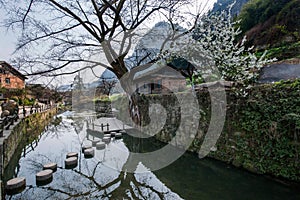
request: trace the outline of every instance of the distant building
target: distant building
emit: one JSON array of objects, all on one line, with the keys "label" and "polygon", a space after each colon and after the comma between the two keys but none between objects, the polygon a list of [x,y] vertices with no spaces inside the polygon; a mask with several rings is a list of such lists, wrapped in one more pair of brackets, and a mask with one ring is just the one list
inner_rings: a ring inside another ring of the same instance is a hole
[{"label": "distant building", "polygon": [[6,88],[9,89],[21,89],[25,88],[25,79],[27,79],[24,75],[12,67],[11,65],[4,61],[0,61],[0,87]]},{"label": "distant building", "polygon": [[134,83],[135,83],[137,91],[142,94],[158,94],[165,93],[178,92],[182,91],[186,89],[186,79],[177,71],[171,68],[166,66],[162,67],[161,68],[154,64],[148,72],[141,73],[135,77]]}]

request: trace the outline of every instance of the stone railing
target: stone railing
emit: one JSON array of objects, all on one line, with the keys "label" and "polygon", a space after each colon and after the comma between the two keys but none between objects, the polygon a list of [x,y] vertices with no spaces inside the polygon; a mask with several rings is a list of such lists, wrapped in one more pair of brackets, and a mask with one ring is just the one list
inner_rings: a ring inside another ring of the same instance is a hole
[{"label": "stone railing", "polygon": [[4,117],[0,119],[0,137],[3,137],[3,131],[5,130],[9,130],[10,126],[14,125],[14,123],[18,121],[19,117],[18,114],[12,114],[14,115],[9,115]]},{"label": "stone railing", "polygon": [[[15,125],[13,124],[19,120],[17,119],[24,118],[32,114],[43,112],[45,111],[53,108],[57,106],[55,105],[37,105],[39,106],[35,106],[27,107],[27,109],[24,105],[21,109],[23,111],[19,112],[20,108],[15,110],[13,114],[9,114],[9,111],[4,110],[1,114],[2,116],[0,119],[0,137],[3,137],[3,131],[5,130],[9,130],[12,125]],[[5,113],[7,114],[4,114]],[[5,115],[2,115],[3,114]]]}]

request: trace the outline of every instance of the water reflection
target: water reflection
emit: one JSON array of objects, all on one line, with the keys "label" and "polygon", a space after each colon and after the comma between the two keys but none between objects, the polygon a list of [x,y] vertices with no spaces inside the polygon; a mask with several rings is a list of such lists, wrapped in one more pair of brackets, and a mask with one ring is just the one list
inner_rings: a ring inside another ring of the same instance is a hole
[{"label": "water reflection", "polygon": [[[27,187],[22,193],[11,196],[7,195],[6,199],[124,199],[237,199],[300,199],[300,192],[262,177],[253,175],[246,172],[229,167],[222,163],[206,159],[201,161],[195,156],[187,153],[178,160],[166,168],[152,172],[141,162],[136,163],[136,173],[126,173],[125,166],[131,161],[130,152],[148,152],[161,148],[164,144],[158,142],[151,138],[136,138],[128,135],[119,140],[112,139],[110,143],[106,144],[106,148],[101,150],[95,149],[95,157],[88,159],[84,158],[80,148],[84,145],[91,144],[93,140],[104,136],[87,130],[88,129],[100,130],[91,124],[99,119],[88,116],[75,116],[70,112],[62,114],[62,122],[57,126],[51,127],[42,134],[36,147],[19,160],[18,175],[26,177]],[[53,181],[47,185],[41,186],[36,186],[35,174],[43,169],[43,164],[55,161],[58,165],[58,169],[53,175]],[[64,163],[67,152],[78,152],[78,166],[73,169],[65,169]],[[130,135],[139,134],[139,132],[132,130]]]},{"label": "water reflection", "polygon": [[[85,119],[91,120],[88,118],[79,118],[75,119],[66,113],[62,115],[63,119],[61,124],[54,129],[51,128],[43,134],[34,150],[30,152],[24,157],[20,158],[18,176],[22,176],[26,177],[27,187],[22,193],[12,196],[6,196],[10,199],[105,199],[121,199],[124,197],[131,199],[135,199],[139,198],[146,199],[181,199],[178,195],[174,193],[161,182],[153,173],[149,172],[145,166],[142,163],[138,164],[136,174],[127,173],[122,170],[128,159],[129,151],[123,140],[113,140],[107,144],[105,149],[95,151],[95,155],[92,159],[87,159],[80,153],[78,158],[79,162],[77,167],[73,169],[65,169],[64,162],[67,152],[80,152],[82,145],[91,144],[91,135],[87,133],[87,124]],[[35,174],[41,170],[44,164],[55,161],[58,165],[58,169],[53,175],[53,181],[47,185],[43,186],[36,186]],[[147,173],[137,173],[142,171],[147,171]]]}]

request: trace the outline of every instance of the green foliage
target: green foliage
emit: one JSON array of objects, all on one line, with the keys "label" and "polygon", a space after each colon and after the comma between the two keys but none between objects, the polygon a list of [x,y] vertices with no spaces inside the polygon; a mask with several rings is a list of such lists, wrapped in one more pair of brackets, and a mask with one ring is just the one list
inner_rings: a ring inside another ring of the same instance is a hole
[{"label": "green foliage", "polygon": [[206,81],[199,75],[193,75],[191,79],[189,78],[186,79],[187,85],[190,86],[204,83]]},{"label": "green foliage", "polygon": [[[236,91],[227,91],[227,105],[226,120],[223,131],[217,143],[217,151],[210,152],[209,156],[232,164],[238,167],[242,167],[254,173],[266,174],[291,180],[300,182],[300,83],[300,79],[297,80],[283,81],[270,85],[258,85],[248,90],[249,96],[242,98],[236,95]],[[199,92],[198,97],[199,105],[201,110],[207,114],[199,122],[199,132],[189,150],[198,152],[202,143],[209,124],[210,117],[209,96],[204,92]]]},{"label": "green foliage", "polygon": [[[256,173],[267,174],[300,182],[300,167],[299,163],[300,159],[300,79],[297,80],[283,81],[268,85],[258,85],[246,90],[250,94],[246,97],[236,96],[236,91],[227,91],[227,103],[226,120],[223,131],[217,143],[217,151],[209,153],[209,156],[227,162],[234,164],[236,166],[245,168]],[[189,150],[198,152],[203,142],[203,140],[209,126],[211,117],[210,96],[208,91],[197,91],[197,95],[201,117],[199,121],[198,133]],[[124,96],[117,99],[115,105],[118,105],[119,114],[128,112],[128,99]],[[162,96],[161,94],[154,96],[141,96],[140,101],[146,102],[147,98],[158,99],[162,99],[162,105],[172,102],[171,96]],[[172,138],[172,132],[165,131],[162,135],[156,135],[158,139],[166,142],[166,138]],[[119,116],[120,120],[124,118]]]},{"label": "green foliage", "polygon": [[0,87],[0,93],[1,93],[7,98],[16,98],[17,100],[17,97],[23,96],[25,94],[25,90],[23,89],[9,89],[2,87]]},{"label": "green foliage", "polygon": [[110,99],[107,95],[103,95],[99,97],[93,99],[93,102],[98,102],[96,101],[103,102],[110,102],[111,100]]},{"label": "green foliage", "polygon": [[[240,24],[242,33],[246,33],[249,41],[248,45],[260,46],[261,48],[265,48],[285,45],[288,43],[294,43],[300,40],[299,32],[300,22],[300,0],[279,0],[275,1],[269,0],[250,0],[243,8],[240,14],[237,19],[241,21]],[[284,56],[288,58],[288,55]],[[293,52],[289,52],[289,54]]]},{"label": "green foliage", "polygon": [[[286,44],[281,46],[268,49],[268,51],[266,55],[266,57],[270,59],[272,58],[276,58],[279,60],[283,60],[291,58],[300,58],[300,41],[292,44]],[[260,51],[256,54],[258,57],[264,53],[263,51]]]},{"label": "green foliage", "polygon": [[34,105],[35,101],[36,100],[32,99],[25,98],[23,101],[24,105],[26,106],[30,106]]},{"label": "green foliage", "polygon": [[283,7],[276,17],[276,21],[278,22],[282,21],[288,28],[289,31],[294,30],[293,27],[297,28],[299,33],[300,22],[299,18],[300,8],[300,1],[298,0],[292,0]]},{"label": "green foliage", "polygon": [[244,149],[237,154],[242,158],[243,162],[252,163],[254,167],[258,172],[271,174],[293,180],[300,181],[300,168],[299,164],[300,146],[300,92],[300,80],[296,80],[294,81],[285,81],[279,82],[273,85],[260,86],[252,89],[249,98],[244,100],[243,104],[239,105],[243,108],[238,111],[239,120],[236,126],[237,129],[245,133],[244,137],[236,137],[237,144],[237,148]]},{"label": "green foliage", "polygon": [[289,0],[279,0],[275,1],[271,0],[250,0],[249,2],[245,4],[238,18],[241,20],[241,30],[244,32],[251,29],[251,28],[260,23],[262,23],[266,21],[271,17],[274,15],[278,14],[285,5],[291,1]]}]

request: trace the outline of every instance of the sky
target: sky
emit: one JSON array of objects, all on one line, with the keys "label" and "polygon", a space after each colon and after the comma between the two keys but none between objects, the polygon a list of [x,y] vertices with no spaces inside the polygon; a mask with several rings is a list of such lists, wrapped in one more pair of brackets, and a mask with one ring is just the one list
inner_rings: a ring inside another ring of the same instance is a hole
[{"label": "sky", "polygon": [[[3,9],[3,8],[0,7],[0,61],[4,61],[9,62],[11,58],[12,59],[14,55],[13,54],[16,47],[17,38],[19,37],[20,33],[18,32],[14,32],[10,30],[8,30],[4,27],[2,25],[5,18],[5,13]],[[215,0],[209,0],[206,8],[204,9],[207,9],[212,8],[213,4],[217,1]],[[198,5],[202,3],[203,6],[207,1],[208,0],[195,0],[197,6]],[[189,9],[186,11],[190,11],[195,12],[195,7],[186,8]],[[69,79],[73,79],[71,75]],[[153,26],[156,22],[158,21],[154,22],[153,21]],[[65,80],[67,79],[62,79],[62,81]],[[103,71],[105,70],[100,70]]]},{"label": "sky", "polygon": [[[17,41],[17,37],[18,33],[15,33],[11,31],[7,31],[5,27],[0,26],[0,48],[0,60],[3,61],[9,61],[15,49],[15,44]],[[1,23],[4,18],[4,14],[2,10],[0,10],[0,15]]]}]

